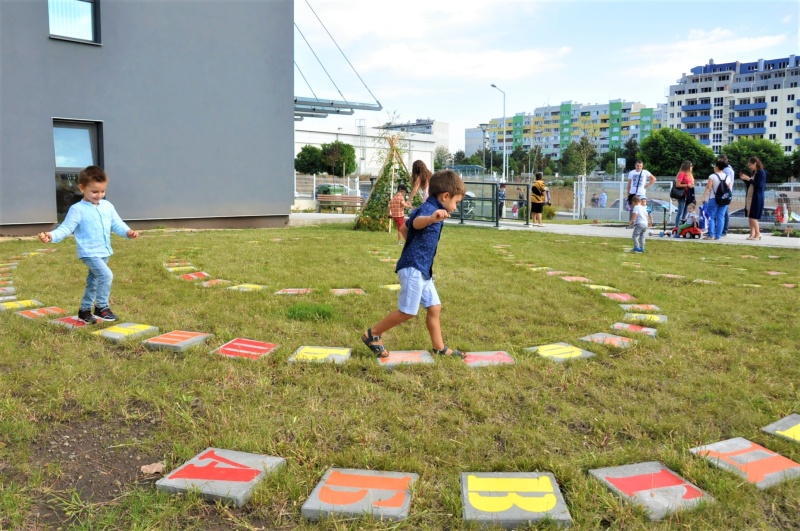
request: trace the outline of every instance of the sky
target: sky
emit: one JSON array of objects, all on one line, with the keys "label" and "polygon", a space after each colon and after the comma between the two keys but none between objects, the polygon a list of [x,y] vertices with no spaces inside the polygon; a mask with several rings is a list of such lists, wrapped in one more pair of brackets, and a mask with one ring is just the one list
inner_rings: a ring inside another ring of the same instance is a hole
[{"label": "sky", "polygon": [[800,0],[582,0],[404,0],[398,3],[381,0],[295,0],[295,95],[382,104],[382,111],[356,111],[355,115],[313,119],[322,130],[354,127],[356,119],[364,119],[370,128],[391,120],[405,122],[426,117],[449,124],[451,153],[464,148],[464,130],[503,116],[503,94],[490,85],[494,84],[505,92],[505,116],[567,101],[578,103],[604,103],[612,99],[640,102],[651,107],[665,102],[669,86],[692,68],[709,63],[744,62],[800,55]]}]

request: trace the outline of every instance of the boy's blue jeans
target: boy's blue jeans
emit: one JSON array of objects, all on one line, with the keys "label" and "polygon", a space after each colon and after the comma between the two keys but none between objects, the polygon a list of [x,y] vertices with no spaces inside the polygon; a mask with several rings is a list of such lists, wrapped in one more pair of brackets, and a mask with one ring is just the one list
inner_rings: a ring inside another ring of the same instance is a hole
[{"label": "boy's blue jeans", "polygon": [[92,310],[93,303],[96,308],[101,309],[109,307],[109,299],[113,277],[113,273],[107,265],[109,257],[86,257],[81,259],[88,268],[88,273],[86,283],[86,288],[80,304],[80,310]]},{"label": "boy's blue jeans", "polygon": [[709,236],[713,238],[719,239],[723,232],[725,217],[728,209],[728,205],[718,205],[713,197],[708,203],[709,209]]}]

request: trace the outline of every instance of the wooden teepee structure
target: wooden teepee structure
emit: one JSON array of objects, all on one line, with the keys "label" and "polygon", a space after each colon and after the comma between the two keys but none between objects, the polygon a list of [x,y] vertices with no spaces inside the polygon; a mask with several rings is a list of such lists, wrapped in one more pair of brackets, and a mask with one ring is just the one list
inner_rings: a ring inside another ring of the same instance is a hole
[{"label": "wooden teepee structure", "polygon": [[402,153],[399,147],[400,137],[396,135],[385,138],[389,146],[385,160],[378,177],[365,204],[356,218],[354,230],[388,231],[390,227],[390,219],[388,213],[389,202],[397,185],[403,183],[410,188],[410,175],[402,158]]}]

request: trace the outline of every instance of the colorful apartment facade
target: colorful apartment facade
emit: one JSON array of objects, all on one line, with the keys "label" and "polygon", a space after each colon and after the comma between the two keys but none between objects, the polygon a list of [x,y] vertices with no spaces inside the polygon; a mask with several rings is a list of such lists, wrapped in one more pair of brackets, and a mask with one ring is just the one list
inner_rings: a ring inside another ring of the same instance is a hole
[{"label": "colorful apartment facade", "polygon": [[792,55],[788,57],[744,63],[736,62],[717,64],[712,60],[707,64],[693,68],[670,87],[666,117],[666,126],[687,132],[701,143],[710,147],[718,153],[721,147],[743,137],[768,139],[781,145],[785,152],[792,152],[800,143],[800,57]]}]

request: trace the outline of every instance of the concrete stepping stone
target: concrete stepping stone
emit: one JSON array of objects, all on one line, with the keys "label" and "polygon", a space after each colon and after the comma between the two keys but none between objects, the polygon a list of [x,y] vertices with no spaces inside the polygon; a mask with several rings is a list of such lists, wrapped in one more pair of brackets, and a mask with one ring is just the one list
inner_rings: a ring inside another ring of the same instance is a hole
[{"label": "concrete stepping stone", "polygon": [[[7,280],[3,279],[5,280],[0,280],[0,286],[13,286],[13,280]],[[2,289],[1,287],[0,289]]]},{"label": "concrete stepping stone", "polygon": [[376,250],[371,250],[367,252],[369,253],[369,254],[377,256],[388,254],[388,251]]},{"label": "concrete stepping stone", "polygon": [[669,279],[683,279],[686,277],[682,275],[672,274],[666,273],[668,274],[662,274],[658,275],[658,276]]},{"label": "concrete stepping stone", "polygon": [[744,438],[738,437],[690,449],[691,452],[710,461],[714,466],[734,473],[762,490],[790,479],[800,477],[800,464],[793,461]]},{"label": "concrete stepping stone", "polygon": [[14,287],[3,287],[1,288],[0,289],[0,295],[11,295],[15,294],[16,291]]},{"label": "concrete stepping stone", "polygon": [[366,295],[365,291],[360,288],[343,288],[341,289],[331,289],[330,291],[333,295],[337,296],[341,296],[351,294],[362,295]]},{"label": "concrete stepping stone", "polygon": [[629,262],[623,261],[622,264],[624,267],[641,268],[641,264],[637,262]]},{"label": "concrete stepping stone", "polygon": [[467,366],[474,368],[497,365],[510,364],[515,364],[514,358],[504,351],[483,351],[479,352],[465,352],[464,362]]},{"label": "concrete stepping stone", "polygon": [[580,282],[582,283],[591,282],[590,280],[584,277],[580,276],[562,276],[561,279],[568,282]]},{"label": "concrete stepping stone", "polygon": [[773,271],[767,271],[764,273],[770,276],[776,276],[783,275],[787,274],[785,272]]},{"label": "concrete stepping stone", "polygon": [[300,346],[287,361],[292,362],[324,362],[343,363],[351,357],[352,348],[336,347],[312,346]]},{"label": "concrete stepping stone", "polygon": [[776,255],[775,255],[768,255],[767,257],[770,259],[779,259],[783,257]]},{"label": "concrete stepping stone", "polygon": [[257,341],[244,338],[237,338],[224,344],[210,353],[213,354],[219,354],[225,356],[237,358],[244,358],[252,360],[257,360],[273,351],[279,345],[275,344]]},{"label": "concrete stepping stone", "polygon": [[762,428],[761,429],[762,431],[788,439],[796,442],[800,442],[800,414],[792,414],[776,422]]},{"label": "concrete stepping stone", "polygon": [[191,262],[185,261],[171,261],[164,264],[164,267],[168,268],[181,267],[192,266]]},{"label": "concrete stepping stone", "polygon": [[191,347],[206,343],[209,338],[213,337],[213,334],[177,330],[147,339],[141,342],[145,347],[151,350],[167,350],[181,352]]},{"label": "concrete stepping stone", "polygon": [[237,291],[244,292],[260,291],[266,289],[267,286],[263,285],[251,284],[240,284],[236,285],[226,288],[229,290],[233,290]]},{"label": "concrete stepping stone", "polygon": [[613,346],[619,348],[628,348],[636,344],[638,342],[629,338],[607,333],[597,333],[579,338],[579,340]]},{"label": "concrete stepping stone", "polygon": [[781,284],[782,287],[789,288],[789,289],[797,287],[796,286],[796,284]]},{"label": "concrete stepping stone", "polygon": [[62,315],[66,313],[66,310],[58,307],[42,307],[44,308],[33,309],[15,312],[15,314],[28,319],[35,319],[43,317],[50,317],[58,315]]},{"label": "concrete stepping stone", "polygon": [[391,291],[398,291],[402,288],[400,284],[388,284],[386,285],[381,285],[380,287],[384,289],[387,289]]},{"label": "concrete stepping stone", "polygon": [[742,284],[739,286],[744,287],[757,288],[761,288],[762,286],[758,284],[753,284],[745,283],[747,284]]},{"label": "concrete stepping stone", "polygon": [[564,342],[555,343],[526,348],[523,350],[534,353],[558,363],[566,362],[570,360],[590,358],[596,356],[592,352],[576,347]]},{"label": "concrete stepping stone", "polygon": [[658,314],[629,313],[628,313],[626,313],[623,318],[624,321],[642,322],[651,323],[665,323],[668,321],[668,317],[666,315]]},{"label": "concrete stepping stone", "polygon": [[589,289],[597,291],[601,291],[614,292],[620,291],[618,289],[608,286],[603,285],[587,284],[583,284],[583,286],[588,288]]},{"label": "concrete stepping stone", "polygon": [[550,473],[532,472],[462,472],[461,477],[462,517],[465,522],[476,523],[483,526],[498,526],[506,529],[533,526],[539,521],[547,519],[564,527],[570,527],[572,519],[554,476]]},{"label": "concrete stepping stone", "polygon": [[625,323],[617,322],[611,326],[612,329],[625,331],[635,333],[640,333],[655,338],[657,335],[657,329],[634,324]]},{"label": "concrete stepping stone", "polygon": [[53,325],[70,329],[81,328],[85,326],[92,326],[92,324],[83,321],[79,319],[77,315],[65,317],[49,320],[48,322]]},{"label": "concrete stepping stone", "polygon": [[192,272],[197,270],[197,268],[193,266],[179,266],[177,267],[167,267],[166,270],[171,273],[183,273]]},{"label": "concrete stepping stone", "polygon": [[497,244],[493,245],[493,248],[498,249],[505,249],[510,248],[510,245],[508,244]]},{"label": "concrete stepping stone", "polygon": [[232,283],[231,281],[222,279],[214,279],[206,281],[199,283],[203,287],[211,287],[223,285],[227,285]]},{"label": "concrete stepping stone", "polygon": [[747,259],[756,259],[759,257],[752,255],[741,255],[740,258]]},{"label": "concrete stepping stone", "polygon": [[0,302],[4,302],[15,301],[17,300],[17,296],[13,295],[7,295],[3,296],[0,296]]},{"label": "concrete stepping stone", "polygon": [[18,266],[18,262],[15,261],[13,262],[0,263],[0,269],[8,268],[9,269],[16,269]]},{"label": "concrete stepping stone", "polygon": [[413,473],[331,468],[323,476],[301,508],[301,514],[304,518],[316,521],[329,516],[352,517],[359,517],[366,514],[381,519],[397,521],[407,518],[411,501],[411,487],[419,476]]},{"label": "concrete stepping stone", "polygon": [[715,501],[711,496],[666,467],[659,462],[644,462],[635,464],[589,470],[589,473],[603,483],[613,492],[629,502],[642,506],[651,520],[659,520],[675,512],[691,509],[702,503],[707,503]]},{"label": "concrete stepping stone", "polygon": [[286,288],[277,291],[273,294],[278,295],[299,295],[310,294],[313,290],[310,288]]},{"label": "concrete stepping stone", "polygon": [[551,271],[552,269],[553,268],[542,266],[538,267],[531,267],[530,270],[533,271],[537,272],[544,271]]},{"label": "concrete stepping stone", "polygon": [[205,499],[242,507],[249,499],[258,483],[269,473],[285,465],[285,459],[276,457],[215,448],[208,448],[156,482],[156,489],[171,493],[184,493],[195,490]]},{"label": "concrete stepping stone", "polygon": [[661,311],[657,305],[649,304],[619,304],[620,308],[626,311],[633,312],[657,312]]},{"label": "concrete stepping stone", "polygon": [[604,293],[606,292],[600,294],[608,298],[618,302],[631,302],[636,301],[636,298],[629,294],[623,293]]},{"label": "concrete stepping stone", "polygon": [[696,279],[692,282],[694,283],[701,284],[718,284],[718,282],[709,280],[701,279]]},{"label": "concrete stepping stone", "polygon": [[550,270],[546,272],[546,275],[551,276],[563,275],[567,275],[569,273],[565,271],[555,270]]},{"label": "concrete stepping stone", "polygon": [[211,277],[211,275],[203,271],[188,273],[180,275],[178,278],[188,281],[193,281],[205,279]]},{"label": "concrete stepping stone", "polygon": [[23,309],[38,307],[43,305],[40,301],[29,299],[25,300],[9,301],[0,303],[0,311],[22,310]]},{"label": "concrete stepping stone", "polygon": [[158,328],[154,326],[129,322],[125,322],[97,331],[91,333],[112,341],[116,343],[144,336],[152,335],[158,333]]},{"label": "concrete stepping stone", "polygon": [[379,365],[380,365],[386,368],[393,368],[400,365],[419,364],[433,364],[434,360],[432,356],[428,351],[422,350],[413,350],[409,351],[390,351],[388,357],[382,358],[377,358]]},{"label": "concrete stepping stone", "polygon": [[17,267],[15,264],[14,266],[10,266],[0,267],[0,272],[5,273],[10,273],[18,268]]},{"label": "concrete stepping stone", "polygon": [[398,261],[398,259],[394,258],[379,258],[379,261],[385,263],[397,263]]}]

